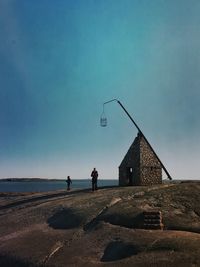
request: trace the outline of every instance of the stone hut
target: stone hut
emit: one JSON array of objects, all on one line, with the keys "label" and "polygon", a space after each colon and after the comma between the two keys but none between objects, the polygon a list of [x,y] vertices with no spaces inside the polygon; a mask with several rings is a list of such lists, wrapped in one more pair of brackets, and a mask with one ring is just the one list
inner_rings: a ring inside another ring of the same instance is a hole
[{"label": "stone hut", "polygon": [[138,134],[121,163],[119,167],[119,185],[122,186],[131,185],[140,186],[145,185],[162,184],[162,169],[161,164],[148,144],[140,133]]}]

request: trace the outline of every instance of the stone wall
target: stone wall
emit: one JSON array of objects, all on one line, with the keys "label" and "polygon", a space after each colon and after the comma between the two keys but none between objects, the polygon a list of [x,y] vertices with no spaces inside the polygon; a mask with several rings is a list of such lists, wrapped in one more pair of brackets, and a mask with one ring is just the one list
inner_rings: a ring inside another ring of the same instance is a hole
[{"label": "stone wall", "polygon": [[162,170],[161,165],[154,153],[146,142],[143,137],[140,137],[140,181],[141,185],[159,184],[162,183]]},{"label": "stone wall", "polygon": [[[119,186],[126,185],[147,185],[158,184],[162,183],[162,169],[160,163],[151,149],[142,136],[138,134],[128,151],[119,167]],[[130,170],[132,171],[130,174]]]},{"label": "stone wall", "polygon": [[129,185],[129,180],[128,173],[128,169],[132,168],[132,184],[133,184],[138,180],[140,173],[140,168],[139,170],[140,162],[140,154],[139,152],[140,148],[139,143],[137,137],[136,137],[134,141],[128,151],[119,167],[119,184],[120,186],[125,185]]}]

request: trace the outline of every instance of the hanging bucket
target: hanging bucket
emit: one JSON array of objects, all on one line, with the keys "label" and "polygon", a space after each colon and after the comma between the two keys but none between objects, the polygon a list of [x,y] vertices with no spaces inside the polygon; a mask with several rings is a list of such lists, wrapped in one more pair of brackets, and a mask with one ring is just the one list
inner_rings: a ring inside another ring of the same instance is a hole
[{"label": "hanging bucket", "polygon": [[103,111],[101,115],[100,122],[101,127],[106,127],[107,125],[107,119],[105,115],[104,108],[104,103],[103,106]]},{"label": "hanging bucket", "polygon": [[100,121],[101,128],[102,127],[106,127],[107,125],[107,118],[105,116],[101,116]]}]

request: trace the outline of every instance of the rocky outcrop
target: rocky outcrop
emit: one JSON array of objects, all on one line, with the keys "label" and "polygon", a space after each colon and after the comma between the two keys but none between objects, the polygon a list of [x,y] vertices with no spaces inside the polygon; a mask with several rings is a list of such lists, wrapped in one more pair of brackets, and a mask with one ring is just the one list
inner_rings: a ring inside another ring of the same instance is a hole
[{"label": "rocky outcrop", "polygon": [[[89,190],[63,191],[23,195],[9,195],[8,201],[5,194],[0,197],[5,199],[0,202],[0,266],[5,267],[15,266],[34,267],[98,266],[132,266],[136,267],[157,266],[183,267],[200,266],[200,182],[189,183],[173,183],[151,186],[129,187],[117,187],[100,189],[95,192]],[[153,230],[151,226],[156,224],[158,230]],[[159,227],[162,222],[164,226],[163,231]],[[144,214],[148,215],[144,221]],[[143,224],[148,223],[148,228]]]}]

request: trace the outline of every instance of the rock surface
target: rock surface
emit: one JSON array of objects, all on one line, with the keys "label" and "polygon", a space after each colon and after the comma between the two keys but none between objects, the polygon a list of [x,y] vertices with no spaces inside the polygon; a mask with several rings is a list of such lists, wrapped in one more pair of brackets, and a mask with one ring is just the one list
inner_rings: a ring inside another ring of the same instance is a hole
[{"label": "rock surface", "polygon": [[[0,194],[0,266],[13,266],[17,267],[56,266],[131,266],[135,267],[152,266],[184,266],[191,267],[200,266],[200,183],[196,182],[182,183],[144,187],[124,187],[102,188],[95,192],[89,190],[59,191],[45,193],[25,194]],[[148,230],[142,229],[142,212],[153,210],[161,211],[165,230]]]}]

